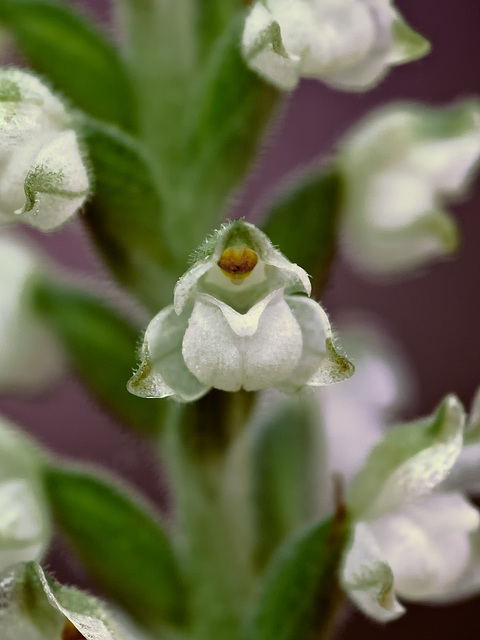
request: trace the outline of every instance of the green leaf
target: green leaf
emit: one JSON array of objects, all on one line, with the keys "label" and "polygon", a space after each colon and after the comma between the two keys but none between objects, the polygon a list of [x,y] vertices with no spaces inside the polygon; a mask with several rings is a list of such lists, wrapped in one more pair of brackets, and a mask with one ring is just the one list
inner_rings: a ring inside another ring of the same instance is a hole
[{"label": "green leaf", "polygon": [[126,129],[133,129],[135,124],[135,107],[130,82],[121,59],[114,48],[97,28],[84,17],[67,5],[55,0],[0,0],[0,21],[12,34],[21,50],[35,69],[50,78],[56,89],[61,91],[83,110],[100,119],[112,122]]},{"label": "green leaf", "polygon": [[47,322],[61,343],[75,371],[102,404],[128,424],[145,434],[153,434],[159,429],[164,405],[162,401],[154,400],[147,402],[134,396],[127,391],[126,384],[131,375],[136,363],[139,332],[138,328],[121,316],[104,302],[82,290],[65,286],[51,281],[42,280],[36,282],[33,294],[36,308]]},{"label": "green leaf", "polygon": [[290,398],[268,414],[267,419],[256,426],[253,445],[253,496],[256,536],[256,564],[261,567],[265,566],[280,543],[306,521],[312,508],[314,488],[312,484],[311,464],[313,460],[312,451],[312,442],[315,426],[312,422],[312,415],[307,404],[298,398]]},{"label": "green leaf", "polygon": [[310,173],[295,183],[280,197],[271,206],[265,215],[262,227],[273,243],[293,262],[298,264],[312,276],[312,289],[318,295],[322,291],[327,281],[331,262],[335,253],[343,194],[343,186],[340,172],[335,165],[329,164],[314,173]]},{"label": "green leaf", "polygon": [[243,15],[225,31],[205,63],[205,69],[198,79],[197,91],[192,98],[190,110],[186,118],[185,153],[191,168],[191,175],[185,187],[190,196],[184,215],[191,215],[192,205],[199,212],[197,217],[201,230],[197,232],[194,247],[218,221],[225,204],[225,200],[229,193],[241,181],[255,156],[267,124],[279,101],[280,93],[262,80],[246,66],[241,53],[241,31],[244,22]]},{"label": "green leaf", "polygon": [[178,625],[184,618],[185,594],[179,570],[171,543],[154,514],[131,489],[127,491],[116,482],[86,470],[78,470],[52,465],[45,468],[45,482],[54,517],[90,573],[105,591],[141,623],[154,627],[165,622]]},{"label": "green leaf", "polygon": [[336,517],[315,524],[294,538],[287,541],[274,558],[265,576],[260,594],[247,628],[246,640],[307,640],[313,637],[322,637],[331,622],[330,618],[339,597],[338,580],[337,576],[342,553],[347,540],[347,524],[345,514],[340,510]]},{"label": "green leaf", "polygon": [[199,30],[201,37],[202,50],[205,55],[209,54],[216,41],[229,26],[233,17],[243,11],[242,3],[237,0],[210,0],[209,2],[199,3],[198,10],[198,16]]},{"label": "green leaf", "polygon": [[170,301],[175,280],[164,270],[171,265],[171,253],[163,227],[164,202],[160,193],[153,163],[137,141],[116,129],[93,121],[84,122],[83,131],[95,177],[94,194],[85,212],[85,219],[94,240],[109,266],[119,281],[129,288],[155,312]]}]

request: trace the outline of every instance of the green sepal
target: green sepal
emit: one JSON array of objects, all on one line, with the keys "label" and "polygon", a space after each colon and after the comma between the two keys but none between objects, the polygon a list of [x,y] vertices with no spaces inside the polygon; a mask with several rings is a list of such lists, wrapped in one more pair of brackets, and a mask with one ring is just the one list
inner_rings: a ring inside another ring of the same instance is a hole
[{"label": "green sepal", "polygon": [[290,398],[282,401],[276,409],[255,426],[252,449],[253,453],[253,504],[254,512],[256,565],[263,568],[268,562],[271,555],[284,540],[306,522],[312,507],[314,486],[312,482],[311,465],[313,461],[312,448],[315,425],[313,424],[311,408],[300,398]]},{"label": "green sepal", "polygon": [[[185,147],[190,167],[190,178],[186,188],[190,189],[192,201],[190,205],[198,211],[198,228],[192,249],[219,220],[227,197],[231,190],[239,184],[254,158],[267,125],[280,99],[280,93],[262,80],[247,67],[241,53],[241,31],[244,21],[242,15],[240,19],[235,19],[219,40],[205,63],[205,70],[198,80],[197,90],[191,101],[191,109],[186,115],[186,128]],[[185,214],[192,215],[188,209]]]},{"label": "green sepal", "polygon": [[310,172],[292,185],[271,205],[264,217],[262,228],[270,238],[273,244],[281,248],[282,252],[293,262],[298,264],[312,276],[312,290],[317,296],[321,293],[328,280],[329,269],[335,253],[343,195],[343,184],[341,173],[335,165],[331,163],[314,172]]},{"label": "green sepal", "polygon": [[372,450],[363,466],[352,481],[347,497],[350,512],[357,519],[373,519],[413,502],[427,495],[446,478],[456,461],[462,449],[465,414],[463,407],[457,397],[449,394],[443,401],[432,416],[392,428]]},{"label": "green sepal", "polygon": [[406,23],[401,15],[397,13],[396,18],[392,25],[394,48],[395,63],[401,64],[419,59],[423,57],[429,53],[431,49],[431,43],[420,34],[415,31]]},{"label": "green sepal", "polygon": [[161,419],[165,406],[163,402],[156,400],[145,402],[129,393],[126,388],[126,384],[136,364],[136,355],[139,331],[137,327],[100,299],[82,289],[70,287],[44,279],[34,282],[33,303],[36,309],[46,321],[60,342],[74,370],[102,405],[135,430],[146,435],[154,435],[161,426]]},{"label": "green sepal", "polygon": [[74,469],[50,464],[44,471],[45,485],[55,520],[94,579],[109,595],[141,623],[151,628],[155,628],[164,623],[180,625],[186,617],[185,604],[186,596],[181,575],[171,543],[156,515],[138,494],[118,481],[86,469]]},{"label": "green sepal", "polygon": [[330,625],[339,599],[338,572],[343,550],[347,542],[348,526],[345,512],[340,507],[336,516],[310,526],[300,534],[288,540],[281,548],[274,558],[265,575],[259,597],[253,609],[253,613],[248,623],[245,640],[307,640],[313,637],[323,637]]},{"label": "green sepal", "polygon": [[2,600],[2,640],[17,640],[24,637],[30,640],[81,640],[127,640],[131,637],[117,622],[102,602],[86,593],[74,588],[61,585],[55,581],[35,562],[14,565],[0,580],[0,596]]},{"label": "green sepal", "polygon": [[52,81],[56,90],[60,91],[83,110],[97,118],[114,123],[128,130],[135,129],[136,114],[135,103],[130,81],[119,54],[94,24],[65,3],[54,0],[0,0],[0,21],[14,37],[18,46],[33,67]]},{"label": "green sepal", "polygon": [[83,132],[95,178],[94,194],[86,209],[85,220],[95,242],[104,258],[118,280],[127,287],[141,300],[156,311],[169,302],[174,282],[169,280],[166,270],[171,264],[171,254],[163,228],[164,203],[160,192],[153,162],[139,142],[114,127],[90,120],[83,123]]}]

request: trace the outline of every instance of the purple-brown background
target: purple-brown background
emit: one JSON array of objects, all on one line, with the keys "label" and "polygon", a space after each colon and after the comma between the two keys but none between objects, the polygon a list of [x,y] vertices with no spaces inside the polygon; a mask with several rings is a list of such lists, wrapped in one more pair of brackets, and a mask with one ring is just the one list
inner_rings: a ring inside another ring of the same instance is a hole
[{"label": "purple-brown background", "polygon": [[[323,301],[334,322],[346,312],[359,311],[380,320],[403,347],[418,388],[416,404],[409,413],[429,413],[446,393],[454,391],[468,407],[480,379],[480,183],[478,179],[469,200],[451,207],[460,227],[463,244],[460,254],[399,282],[378,284],[366,281],[354,273],[341,259],[336,263],[331,280]],[[374,106],[393,100],[413,99],[440,105],[462,98],[480,95],[480,5],[477,0],[437,1],[398,0],[397,4],[409,23],[433,43],[433,52],[423,60],[395,69],[379,87],[364,95],[335,92],[316,82],[305,82],[290,99],[282,119],[245,191],[236,201],[236,212],[248,216],[262,197],[285,175],[299,166],[333,150],[337,140],[354,122]],[[47,397],[27,402],[18,398],[4,398],[0,403],[1,412],[29,430],[43,443],[57,453],[103,463],[125,475],[163,505],[167,502],[165,487],[153,468],[153,457],[144,445],[122,431],[100,410],[70,375]],[[342,640],[359,636],[379,639],[402,640],[407,634],[414,640],[430,635],[438,640],[469,640],[476,624],[480,624],[480,598],[459,605],[439,608],[411,606],[406,617],[386,627],[375,625],[355,613],[344,621],[339,636]],[[65,229],[48,236],[35,235],[45,248],[66,268],[80,270],[92,277],[107,275],[96,259],[78,222],[74,222]],[[104,26],[109,24],[108,0],[77,0],[76,4],[87,7]],[[78,568],[67,559],[57,572],[58,577],[84,584],[86,580]],[[57,541],[56,548],[61,551],[62,545]]]}]

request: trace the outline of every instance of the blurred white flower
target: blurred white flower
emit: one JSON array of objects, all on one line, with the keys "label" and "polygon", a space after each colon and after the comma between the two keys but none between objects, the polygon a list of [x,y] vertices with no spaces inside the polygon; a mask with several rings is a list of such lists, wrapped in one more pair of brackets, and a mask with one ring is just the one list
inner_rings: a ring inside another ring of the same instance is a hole
[{"label": "blurred white flower", "polygon": [[467,101],[445,109],[434,109],[412,104],[398,104],[379,110],[362,122],[344,139],[338,160],[345,182],[345,202],[343,214],[345,251],[357,267],[371,274],[391,274],[417,268],[437,258],[450,254],[456,250],[458,242],[456,224],[443,209],[444,198],[462,195],[480,159],[480,104],[474,101]]},{"label": "blurred white flower", "polygon": [[0,224],[9,224],[13,222],[23,222],[45,231],[55,229],[67,220],[82,206],[89,192],[89,182],[85,164],[79,149],[77,135],[72,126],[72,122],[63,105],[40,80],[31,74],[14,68],[5,68],[0,70]]},{"label": "blurred white flower", "polygon": [[10,234],[2,233],[0,237],[0,392],[39,392],[47,388],[58,378],[63,370],[63,358],[56,340],[35,311],[32,304],[32,285],[42,272],[44,265],[39,255],[25,242]]},{"label": "blurred white flower", "polygon": [[40,478],[40,464],[38,452],[26,436],[5,420],[0,417],[0,573],[16,563],[40,559],[47,549],[51,535],[51,525],[49,513]]},{"label": "blurred white flower", "polygon": [[301,77],[317,78],[337,88],[348,90],[365,90],[378,83],[392,66],[412,61],[425,55],[429,49],[429,44],[423,37],[411,30],[389,0],[256,0],[247,18],[243,35],[243,51],[249,66],[281,89],[288,90],[295,88]]},{"label": "blurred white flower", "polygon": [[145,397],[173,396],[176,400],[189,401],[201,397],[212,387],[226,391],[236,391],[242,388],[251,391],[274,386],[291,392],[305,386],[321,386],[342,380],[352,374],[353,366],[336,351],[328,318],[319,304],[307,297],[310,292],[310,282],[305,271],[285,258],[259,229],[248,223],[237,221],[225,226],[209,239],[197,255],[194,266],[182,276],[176,285],[173,304],[159,313],[148,326],[142,349],[142,365],[127,386],[132,393]]}]

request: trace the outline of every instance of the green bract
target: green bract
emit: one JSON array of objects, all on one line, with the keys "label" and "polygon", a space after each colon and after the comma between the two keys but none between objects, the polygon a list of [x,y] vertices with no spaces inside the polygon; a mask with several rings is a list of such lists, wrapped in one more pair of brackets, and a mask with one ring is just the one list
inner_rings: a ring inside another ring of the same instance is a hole
[{"label": "green bract", "polygon": [[444,198],[462,194],[480,158],[480,103],[469,100],[446,109],[432,109],[412,104],[398,104],[380,110],[370,116],[345,138],[340,155],[340,165],[344,175],[346,196],[344,214],[345,249],[358,267],[372,273],[385,274],[414,269],[442,256],[452,253],[457,247],[457,231],[455,223],[442,208]]},{"label": "green bract", "polygon": [[243,38],[244,55],[249,66],[281,89],[288,90],[294,89],[301,77],[311,77],[319,79],[337,88],[348,90],[365,90],[378,83],[392,66],[415,60],[428,52],[429,44],[423,37],[411,30],[389,0],[343,0],[334,2],[328,0],[256,0],[247,18]]},{"label": "green bract", "polygon": [[0,613],[3,640],[16,640],[23,637],[33,640],[73,639],[98,640],[130,640],[134,637],[117,622],[101,601],[76,589],[63,586],[53,581],[36,562],[30,562],[26,564],[18,564],[0,578],[0,595],[2,599],[3,607]]},{"label": "green bract", "polygon": [[175,288],[174,304],[161,311],[148,326],[142,349],[142,364],[128,386],[131,392],[144,397],[160,397],[173,396],[176,400],[190,401],[201,397],[212,387],[227,391],[236,391],[242,388],[251,391],[274,386],[287,391],[295,391],[306,385],[321,386],[341,380],[352,374],[353,366],[335,349],[329,320],[320,305],[307,297],[310,292],[310,282],[305,271],[285,258],[259,229],[248,223],[237,221],[223,227],[207,241],[197,254],[194,266],[180,278]]},{"label": "green bract", "polygon": [[83,204],[89,191],[89,182],[83,159],[79,149],[77,136],[72,126],[71,120],[62,103],[34,75],[12,68],[0,69],[0,165],[1,169],[0,192],[0,225],[21,221],[45,231],[58,227],[75,213]]}]

